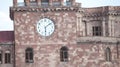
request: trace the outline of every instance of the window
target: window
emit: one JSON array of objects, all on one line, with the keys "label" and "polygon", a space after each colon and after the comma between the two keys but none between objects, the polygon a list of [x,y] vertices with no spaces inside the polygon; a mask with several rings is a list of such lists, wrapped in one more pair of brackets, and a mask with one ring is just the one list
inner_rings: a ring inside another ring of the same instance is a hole
[{"label": "window", "polygon": [[94,36],[101,36],[101,31],[102,33],[101,26],[94,26],[92,27],[93,35]]},{"label": "window", "polygon": [[28,63],[32,63],[33,61],[33,49],[31,48],[27,48],[26,51],[26,62]]},{"label": "window", "polygon": [[2,51],[0,51],[0,65],[2,62]]},{"label": "window", "polygon": [[5,63],[11,63],[11,56],[10,51],[6,51],[5,54]]},{"label": "window", "polygon": [[109,47],[107,47],[106,50],[106,61],[111,61],[111,51]]},{"label": "window", "polygon": [[63,63],[64,62],[68,61],[68,48],[66,47],[62,47],[60,50],[60,59]]}]

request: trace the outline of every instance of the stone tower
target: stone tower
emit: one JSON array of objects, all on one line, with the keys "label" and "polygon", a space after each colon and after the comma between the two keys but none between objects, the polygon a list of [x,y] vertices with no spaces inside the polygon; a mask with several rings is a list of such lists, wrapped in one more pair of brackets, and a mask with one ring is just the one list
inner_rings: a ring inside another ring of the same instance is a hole
[{"label": "stone tower", "polygon": [[[80,10],[80,5],[79,3],[75,3],[75,0],[24,0],[24,3],[17,3],[17,0],[13,0],[13,7],[11,7],[11,19],[14,20],[15,41],[15,67],[61,67],[65,66],[69,67],[74,66],[73,59],[70,59],[70,57],[73,57],[72,52],[73,54],[74,47],[76,47],[77,31],[77,16],[81,16],[77,14],[83,12],[81,11]],[[48,27],[51,31],[50,27],[52,25],[48,22],[52,22],[52,23],[54,27],[54,31],[49,35],[49,30],[45,27]],[[66,51],[66,52],[63,51],[63,54],[67,55],[65,56],[61,55],[61,50],[66,50]],[[70,54],[68,59],[68,53],[67,51],[71,51],[72,51],[71,56]],[[38,31],[37,29],[42,30],[43,31]],[[40,24],[42,26],[39,26]],[[39,29],[38,27],[39,27],[41,28]],[[61,59],[64,58],[66,59]],[[43,25],[43,29],[42,27]],[[47,32],[48,30],[48,34]],[[68,61],[70,62],[67,62]]]},{"label": "stone tower", "polygon": [[120,59],[120,51],[119,47],[120,48],[119,44],[120,40],[120,33],[119,29],[120,23],[120,7],[118,6],[108,6],[92,8],[81,8],[81,4],[76,2],[74,1],[76,0],[24,0],[23,3],[18,3],[17,0],[13,0],[13,5],[10,9],[10,16],[11,18],[14,22],[14,26],[15,46],[15,61],[14,66],[17,67],[119,67]]}]

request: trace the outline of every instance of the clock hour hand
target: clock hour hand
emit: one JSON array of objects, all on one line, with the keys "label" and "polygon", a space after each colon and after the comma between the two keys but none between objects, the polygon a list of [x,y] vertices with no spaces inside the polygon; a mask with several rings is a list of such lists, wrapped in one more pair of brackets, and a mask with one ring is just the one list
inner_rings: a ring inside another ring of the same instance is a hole
[{"label": "clock hour hand", "polygon": [[46,35],[46,26],[45,28],[45,37]]}]

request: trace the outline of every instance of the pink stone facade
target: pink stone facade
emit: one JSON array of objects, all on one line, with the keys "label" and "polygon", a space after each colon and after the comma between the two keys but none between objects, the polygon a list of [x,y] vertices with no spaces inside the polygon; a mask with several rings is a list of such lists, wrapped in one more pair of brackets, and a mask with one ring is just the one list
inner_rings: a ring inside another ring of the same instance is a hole
[{"label": "pink stone facade", "polygon": [[[13,31],[0,31],[0,54],[2,55],[0,56],[1,60],[0,60],[0,67],[13,67],[14,66],[14,32]],[[5,63],[5,53],[8,53],[9,52],[12,55],[10,56],[11,59],[10,59],[10,63]],[[2,57],[2,58],[1,57]]]},{"label": "pink stone facade", "polygon": [[[30,3],[29,0],[25,0],[25,4],[27,4],[21,6],[17,5],[17,0],[13,0],[14,6],[10,8],[10,16],[11,18],[14,22],[14,26],[15,46],[15,60],[14,67],[119,67],[120,65],[120,48],[119,44],[120,40],[119,37],[120,33],[119,29],[120,15],[120,7],[118,6],[109,6],[94,8],[82,8],[79,3],[76,3],[75,0],[70,0],[71,4],[69,5],[64,5],[64,0],[49,0],[49,4],[45,7],[41,5],[42,1],[43,0],[37,0],[34,5],[31,5],[31,1]],[[55,25],[55,29],[54,33],[50,36],[46,37],[42,36],[37,32],[36,27],[38,21],[43,18],[48,18],[52,20],[53,21]],[[28,47],[33,48],[34,57],[33,58],[33,63],[26,63],[25,60],[25,51]],[[62,46],[66,46],[68,49],[68,61],[66,62],[61,62],[60,59],[60,50]],[[101,36],[93,36],[92,26],[101,26],[102,28]],[[106,61],[106,48],[110,47],[111,53],[111,61]],[[55,1],[61,4],[59,6],[54,5]]]}]

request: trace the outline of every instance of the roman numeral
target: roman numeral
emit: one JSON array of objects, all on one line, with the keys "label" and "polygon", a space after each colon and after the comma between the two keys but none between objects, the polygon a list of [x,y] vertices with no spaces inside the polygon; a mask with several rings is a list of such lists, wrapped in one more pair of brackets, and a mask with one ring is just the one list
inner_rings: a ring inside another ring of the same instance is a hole
[{"label": "roman numeral", "polygon": [[41,23],[37,24],[40,25],[40,24]]}]

